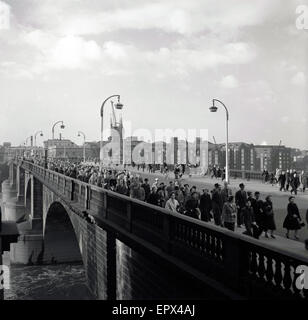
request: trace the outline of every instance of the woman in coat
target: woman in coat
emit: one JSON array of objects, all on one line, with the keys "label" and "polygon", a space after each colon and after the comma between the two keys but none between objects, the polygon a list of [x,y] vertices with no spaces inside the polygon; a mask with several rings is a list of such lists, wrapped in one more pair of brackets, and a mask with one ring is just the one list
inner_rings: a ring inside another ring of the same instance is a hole
[{"label": "woman in coat", "polygon": [[248,199],[244,208],[242,208],[242,213],[243,221],[246,229],[247,230],[243,233],[250,236],[253,236],[253,226],[255,226],[256,225],[254,211],[252,207],[250,199],[249,201]]},{"label": "woman in coat", "polygon": [[193,218],[200,219],[201,213],[200,214],[199,203],[199,197],[197,192],[193,192],[190,199],[186,202],[185,209],[186,209],[185,214]]},{"label": "woman in coat", "polygon": [[289,196],[289,203],[287,207],[287,215],[285,219],[283,224],[283,228],[287,229],[286,237],[289,238],[289,232],[290,230],[294,230],[294,237],[297,241],[299,239],[297,235],[298,231],[301,227],[301,220],[302,222],[300,215],[299,210],[295,202],[294,203],[295,198],[291,196],[290,198]]},{"label": "woman in coat", "polygon": [[208,189],[203,189],[203,193],[200,198],[200,202],[199,206],[201,213],[201,220],[206,222],[211,221],[211,214],[210,212],[212,208],[212,202],[211,197],[209,193]]},{"label": "woman in coat", "polygon": [[233,196],[229,196],[228,201],[224,203],[222,211],[222,222],[225,228],[230,229],[228,230],[234,231],[235,229],[235,224],[237,213],[237,208],[235,204],[234,203],[234,198]]},{"label": "woman in coat", "polygon": [[274,240],[275,239],[274,232],[275,229],[276,231],[276,226],[274,218],[274,214],[273,207],[272,199],[271,195],[268,195],[265,200],[264,206],[265,220],[264,219],[265,237],[268,238],[269,238],[267,231],[270,230],[271,236]]}]

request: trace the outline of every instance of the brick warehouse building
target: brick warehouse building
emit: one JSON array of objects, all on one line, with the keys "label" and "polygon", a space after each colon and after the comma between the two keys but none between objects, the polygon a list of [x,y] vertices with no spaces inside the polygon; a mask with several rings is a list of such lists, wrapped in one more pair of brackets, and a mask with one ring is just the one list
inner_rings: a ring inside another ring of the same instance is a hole
[{"label": "brick warehouse building", "polygon": [[255,145],[254,147],[256,151],[257,160],[255,170],[258,171],[268,170],[270,172],[275,172],[276,168],[280,169],[285,170],[292,168],[293,163],[291,153],[291,149],[284,146],[274,145]]},{"label": "brick warehouse building", "polygon": [[[229,170],[239,170],[254,171],[256,162],[256,153],[254,149],[254,144],[249,144],[242,142],[236,142],[234,143],[229,143]],[[221,168],[225,167],[225,160],[226,154],[225,156],[226,151],[225,144],[213,144],[209,142],[208,144],[209,166],[217,166]]]}]

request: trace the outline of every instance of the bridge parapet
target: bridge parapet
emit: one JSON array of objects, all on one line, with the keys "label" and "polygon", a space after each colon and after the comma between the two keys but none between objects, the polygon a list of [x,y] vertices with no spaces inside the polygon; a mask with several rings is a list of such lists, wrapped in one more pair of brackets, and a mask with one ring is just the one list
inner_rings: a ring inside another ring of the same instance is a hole
[{"label": "bridge parapet", "polygon": [[221,290],[228,288],[245,297],[280,298],[308,299],[308,290],[303,286],[299,286],[297,270],[299,266],[308,265],[308,256],[298,254],[285,248],[280,249],[269,244],[262,244],[258,240],[241,235],[232,232],[180,214],[175,214],[161,208],[71,178],[23,160],[20,165],[29,172],[61,198],[74,213],[91,215],[99,226],[116,234],[119,239],[126,243],[151,251],[158,256],[174,264],[203,281],[221,283]]}]

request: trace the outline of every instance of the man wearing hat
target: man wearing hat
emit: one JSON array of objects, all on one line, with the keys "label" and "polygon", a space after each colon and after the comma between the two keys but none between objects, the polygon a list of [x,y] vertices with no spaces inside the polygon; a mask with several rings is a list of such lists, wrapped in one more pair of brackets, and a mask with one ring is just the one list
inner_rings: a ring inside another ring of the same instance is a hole
[{"label": "man wearing hat", "polygon": [[221,191],[223,200],[223,204],[224,203],[228,202],[229,197],[232,195],[232,190],[228,187],[228,183],[226,180],[224,183],[224,187]]},{"label": "man wearing hat", "polygon": [[186,205],[186,203],[189,199],[191,194],[190,193],[190,189],[188,184],[184,184],[184,188],[183,192],[184,198],[184,205]]},{"label": "man wearing hat", "polygon": [[223,205],[223,201],[221,191],[220,184],[217,183],[214,185],[214,189],[212,191],[212,208],[214,219],[215,225],[221,226],[222,224],[221,218]]},{"label": "man wearing hat", "polygon": [[247,202],[247,194],[245,190],[245,185],[242,183],[240,183],[239,186],[240,190],[237,191],[235,195],[235,202],[238,209],[237,220],[237,226],[240,227],[243,223],[242,210],[245,206]]},{"label": "man wearing hat", "polygon": [[203,193],[200,198],[200,205],[199,205],[201,213],[201,220],[207,222],[211,220],[211,214],[210,212],[212,208],[212,201],[208,189],[203,189]]},{"label": "man wearing hat", "polygon": [[252,205],[254,212],[255,220],[257,225],[259,229],[258,232],[258,236],[260,236],[262,234],[265,229],[265,223],[266,217],[264,211],[264,203],[262,199],[260,197],[260,192],[258,191],[257,190],[254,194],[254,196],[256,197],[252,198]]},{"label": "man wearing hat", "polygon": [[145,182],[141,185],[145,192],[145,199],[147,202],[150,193],[151,191],[151,187],[149,183],[148,178],[145,178],[144,181]]}]

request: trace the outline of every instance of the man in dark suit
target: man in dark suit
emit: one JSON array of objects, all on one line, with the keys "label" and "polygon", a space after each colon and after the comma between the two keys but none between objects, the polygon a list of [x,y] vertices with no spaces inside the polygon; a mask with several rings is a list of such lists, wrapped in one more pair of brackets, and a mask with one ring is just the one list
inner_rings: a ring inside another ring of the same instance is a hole
[{"label": "man in dark suit", "polygon": [[254,211],[255,219],[256,223],[258,227],[257,237],[259,237],[265,229],[265,221],[266,217],[264,211],[264,203],[261,199],[260,196],[260,192],[256,191],[254,195],[255,195],[255,198],[252,199],[252,206]]},{"label": "man in dark suit", "polygon": [[199,206],[201,213],[201,220],[204,221],[211,221],[211,214],[210,212],[212,208],[212,202],[211,197],[208,191],[208,189],[203,189],[203,193],[200,198],[200,202]]},{"label": "man in dark suit", "polygon": [[214,219],[215,225],[222,226],[221,216],[222,214],[223,202],[223,198],[222,198],[220,185],[217,183],[213,186],[215,187],[212,191],[212,208]]},{"label": "man in dark suit", "polygon": [[247,201],[247,194],[245,190],[245,186],[242,182],[239,186],[240,190],[237,191],[235,195],[235,201],[238,211],[237,220],[237,224],[240,228],[243,223],[242,210],[245,206]]},{"label": "man in dark suit", "polygon": [[141,185],[145,192],[145,201],[147,201],[151,191],[151,188],[147,177],[146,179],[145,177],[144,181],[145,182]]}]

